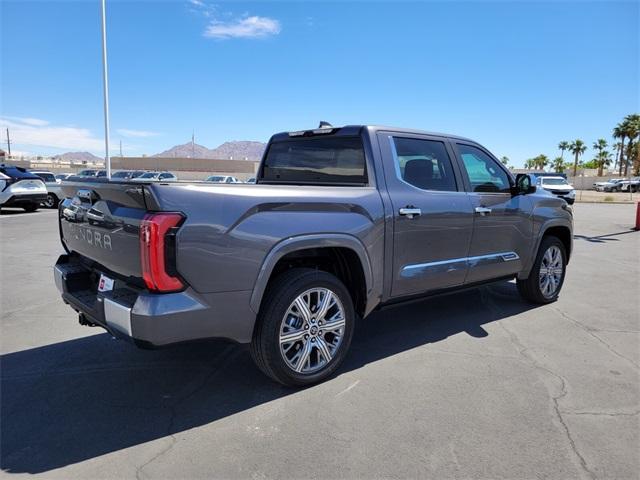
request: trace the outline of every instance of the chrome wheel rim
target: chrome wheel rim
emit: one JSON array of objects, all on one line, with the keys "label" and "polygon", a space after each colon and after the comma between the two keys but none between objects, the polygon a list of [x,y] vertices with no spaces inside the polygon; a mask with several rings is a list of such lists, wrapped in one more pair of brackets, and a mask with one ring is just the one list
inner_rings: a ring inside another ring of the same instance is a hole
[{"label": "chrome wheel rim", "polygon": [[312,288],[298,295],[290,305],[282,320],[279,335],[280,353],[287,366],[297,373],[306,374],[315,373],[328,365],[336,354],[343,340],[346,322],[344,308],[338,296],[332,291],[326,288]]},{"label": "chrome wheel rim", "polygon": [[542,293],[546,298],[550,298],[554,296],[558,290],[564,270],[562,254],[558,246],[550,246],[545,252],[542,258],[539,274],[539,286]]},{"label": "chrome wheel rim", "polygon": [[54,200],[52,196],[51,195],[47,195],[47,197],[45,201],[43,202],[45,207],[52,208],[54,204]]}]

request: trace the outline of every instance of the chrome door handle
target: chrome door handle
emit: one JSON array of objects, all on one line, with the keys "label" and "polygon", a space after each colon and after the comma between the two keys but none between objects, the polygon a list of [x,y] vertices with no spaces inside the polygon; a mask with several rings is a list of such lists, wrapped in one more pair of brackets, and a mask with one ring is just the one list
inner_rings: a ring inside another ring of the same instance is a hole
[{"label": "chrome door handle", "polygon": [[408,207],[404,207],[406,208],[401,208],[399,209],[399,213],[400,215],[408,217],[410,219],[414,218],[414,216],[418,216],[421,215],[421,210],[420,208]]},{"label": "chrome door handle", "polygon": [[475,210],[476,213],[478,213],[483,216],[491,213],[492,211],[492,209],[491,208],[483,207],[476,207]]}]

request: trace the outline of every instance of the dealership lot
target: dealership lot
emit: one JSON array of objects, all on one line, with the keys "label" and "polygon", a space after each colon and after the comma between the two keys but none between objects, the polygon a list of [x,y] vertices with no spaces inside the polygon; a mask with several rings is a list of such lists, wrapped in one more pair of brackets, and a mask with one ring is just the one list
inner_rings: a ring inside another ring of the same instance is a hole
[{"label": "dealership lot", "polygon": [[218,341],[184,345],[164,350],[144,351],[112,339],[101,330],[79,326],[72,310],[60,301],[50,270],[62,248],[57,239],[56,211],[14,212],[0,215],[1,269],[1,475],[8,478],[32,473],[55,478],[411,478],[636,478],[640,469],[640,280],[640,233],[629,230],[635,219],[635,204],[576,204],[574,252],[559,302],[538,308],[522,302],[510,282],[380,311],[359,324],[350,355],[337,376],[326,383],[299,391],[275,385],[254,368],[246,348]]}]

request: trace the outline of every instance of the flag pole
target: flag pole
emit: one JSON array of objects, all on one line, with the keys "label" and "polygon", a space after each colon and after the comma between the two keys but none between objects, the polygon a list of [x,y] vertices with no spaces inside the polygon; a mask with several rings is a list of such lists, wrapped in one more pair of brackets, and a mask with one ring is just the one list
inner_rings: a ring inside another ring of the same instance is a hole
[{"label": "flag pole", "polygon": [[107,49],[106,30],[106,0],[101,0],[102,26],[102,49],[103,85],[104,116],[105,150],[105,159],[106,175],[107,179],[111,180],[111,161],[109,153],[109,110],[108,87]]}]

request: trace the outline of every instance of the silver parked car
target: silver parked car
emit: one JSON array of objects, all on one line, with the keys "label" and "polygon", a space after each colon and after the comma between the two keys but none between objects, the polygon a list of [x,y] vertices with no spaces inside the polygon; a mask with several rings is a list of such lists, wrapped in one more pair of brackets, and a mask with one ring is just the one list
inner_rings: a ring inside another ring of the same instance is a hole
[{"label": "silver parked car", "polygon": [[213,175],[208,177],[205,181],[215,183],[243,183],[235,177],[231,176],[215,175]]},{"label": "silver parked car", "polygon": [[166,182],[177,181],[178,179],[176,175],[170,172],[146,172],[141,175],[135,178],[136,181],[149,182]]},{"label": "silver parked car", "polygon": [[31,173],[41,178],[45,184],[47,191],[47,198],[41,205],[47,208],[56,208],[62,196],[60,182],[52,172],[40,170],[31,170]]},{"label": "silver parked car", "polygon": [[621,191],[621,186],[619,183],[627,179],[610,179],[607,181],[599,182],[595,182],[593,185],[595,190],[598,191],[608,192]]}]

